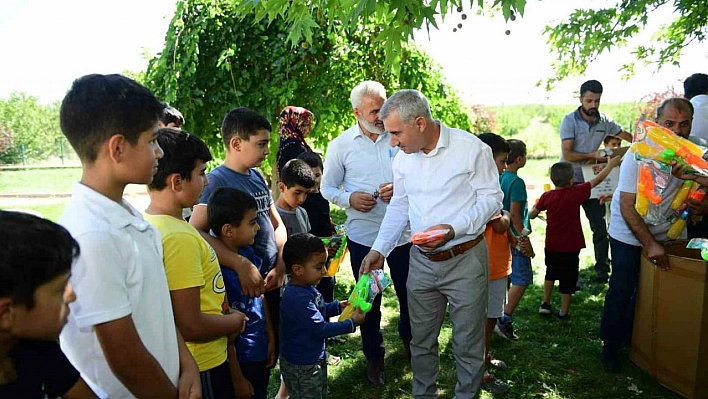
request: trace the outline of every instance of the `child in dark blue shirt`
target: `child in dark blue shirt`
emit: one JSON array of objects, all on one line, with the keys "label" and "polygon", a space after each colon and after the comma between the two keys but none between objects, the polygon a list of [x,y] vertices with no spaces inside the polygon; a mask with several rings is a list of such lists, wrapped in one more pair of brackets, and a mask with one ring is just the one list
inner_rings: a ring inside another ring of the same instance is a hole
[{"label": "child in dark blue shirt", "polygon": [[325,399],[327,395],[327,366],[325,354],[325,338],[354,332],[357,326],[363,323],[365,316],[358,308],[351,319],[330,323],[328,317],[339,315],[343,309],[348,305],[348,301],[325,303],[322,295],[314,288],[326,274],[327,251],[321,239],[309,233],[291,235],[283,248],[283,258],[290,280],[284,291],[281,303],[280,349],[280,365],[283,378],[291,399],[308,398],[318,398]]},{"label": "child in dark blue shirt", "polygon": [[[244,313],[248,318],[245,329],[236,339],[235,344],[236,360],[229,359],[232,377],[238,397],[250,397],[254,399],[266,399],[270,370],[275,361],[275,345],[274,334],[269,315],[267,304],[263,296],[251,297],[244,293],[237,272],[222,265],[221,269],[229,307]],[[251,247],[259,230],[256,199],[247,193],[230,187],[218,187],[209,198],[207,209],[207,218],[212,232],[230,249],[245,257],[259,269],[262,264],[262,260]],[[233,350],[230,346],[229,352],[233,357]]]},{"label": "child in dark blue shirt", "polygon": [[72,263],[79,254],[79,245],[64,228],[52,222],[24,213],[0,211],[0,317],[4,321],[0,329],[0,398],[39,398],[51,397],[80,398],[97,398],[94,393],[60,349],[57,339],[69,315],[68,305],[76,299],[72,287],[68,284]]}]

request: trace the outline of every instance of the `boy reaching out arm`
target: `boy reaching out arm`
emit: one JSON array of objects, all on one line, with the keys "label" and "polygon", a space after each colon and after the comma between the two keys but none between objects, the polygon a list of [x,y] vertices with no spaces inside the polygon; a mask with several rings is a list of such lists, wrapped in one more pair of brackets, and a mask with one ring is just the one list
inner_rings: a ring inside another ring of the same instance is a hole
[{"label": "boy reaching out arm", "polygon": [[325,265],[327,257],[326,249],[320,238],[308,233],[301,233],[289,237],[284,247],[283,256],[287,270],[291,278],[284,291],[281,309],[282,333],[280,366],[284,382],[292,397],[326,397],[327,387],[327,367],[325,353],[325,338],[354,332],[357,326],[363,323],[365,316],[358,308],[351,318],[340,322],[328,322],[326,318],[340,314],[343,308],[347,305],[347,301],[326,303],[314,287],[326,273]]}]

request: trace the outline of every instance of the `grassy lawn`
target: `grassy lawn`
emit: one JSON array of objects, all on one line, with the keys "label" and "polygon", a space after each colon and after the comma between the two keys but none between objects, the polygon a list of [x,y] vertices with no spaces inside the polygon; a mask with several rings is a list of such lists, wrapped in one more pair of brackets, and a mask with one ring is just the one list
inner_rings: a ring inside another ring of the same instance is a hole
[{"label": "grassy lawn", "polygon": [[[494,336],[491,349],[496,357],[505,361],[511,368],[506,372],[496,372],[497,377],[509,383],[512,388],[505,398],[675,398],[679,397],[658,384],[645,373],[624,359],[624,373],[610,375],[602,370],[599,363],[601,344],[599,337],[599,326],[606,287],[592,282],[592,241],[587,221],[583,219],[587,248],[581,252],[581,290],[574,297],[571,307],[572,321],[565,323],[539,316],[538,309],[542,296],[542,286],[545,267],[543,262],[544,222],[534,219],[532,239],[537,256],[534,260],[535,284],[529,288],[514,316],[515,324],[520,340],[513,343]],[[396,297],[392,287],[384,294],[382,326],[387,353],[386,357],[387,385],[382,388],[371,387],[366,380],[366,361],[361,351],[359,332],[345,337],[345,343],[331,345],[330,352],[343,358],[341,365],[329,368],[331,398],[410,398],[412,373],[405,359],[397,332],[398,309]],[[79,178],[80,169],[0,172],[0,193],[69,192],[72,182]],[[453,398],[456,380],[454,360],[451,345],[452,326],[446,319],[439,338],[441,356],[439,384],[441,398]],[[543,183],[548,183],[547,170],[557,159],[530,160],[520,174],[533,189],[528,192],[531,203],[541,194]],[[19,208],[36,210],[51,220],[57,220],[64,208],[67,199],[48,199],[41,201],[28,201],[0,202],[0,208],[6,209]],[[337,275],[336,297],[341,299],[346,298],[355,284],[348,260]],[[271,380],[269,399],[274,397],[279,383],[276,369]],[[343,210],[333,209],[333,219],[339,224],[345,219]],[[559,307],[560,297],[556,292],[552,303]],[[490,394],[483,392],[482,398],[492,398]]]},{"label": "grassy lawn", "polygon": [[74,182],[80,179],[81,175],[81,168],[64,168],[62,169],[34,169],[11,171],[0,171],[0,193],[6,194],[23,193],[67,193],[71,191],[71,187]]}]

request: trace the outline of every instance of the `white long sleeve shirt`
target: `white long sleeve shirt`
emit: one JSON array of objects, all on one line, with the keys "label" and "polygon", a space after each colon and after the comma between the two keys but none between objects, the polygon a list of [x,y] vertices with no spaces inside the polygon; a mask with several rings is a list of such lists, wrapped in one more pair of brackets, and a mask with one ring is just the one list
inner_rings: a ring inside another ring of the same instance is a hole
[{"label": "white long sleeve shirt", "polygon": [[[350,197],[353,192],[364,192],[373,195],[381,184],[393,182],[392,162],[399,149],[390,145],[390,137],[388,133],[378,135],[376,142],[365,136],[357,123],[331,142],[328,147],[325,159],[323,175],[320,189],[324,198],[338,206],[345,209],[347,216],[346,228],[348,237],[356,243],[370,247],[374,242],[387,209],[388,204],[378,198],[376,206],[368,212],[361,212],[351,207]],[[410,241],[410,230],[405,228],[395,246],[402,245]]]},{"label": "white long sleeve shirt", "polygon": [[446,127],[442,122],[437,122],[441,129],[439,138],[435,148],[427,154],[421,151],[413,154],[399,153],[395,158],[393,164],[394,193],[381,226],[378,236],[371,248],[387,256],[391,252],[400,236],[409,222],[411,231],[418,232],[438,224],[450,224],[455,232],[455,237],[439,249],[443,250],[473,239],[483,233],[487,222],[502,209],[503,193],[499,185],[499,177],[490,147],[473,135],[465,131]]}]

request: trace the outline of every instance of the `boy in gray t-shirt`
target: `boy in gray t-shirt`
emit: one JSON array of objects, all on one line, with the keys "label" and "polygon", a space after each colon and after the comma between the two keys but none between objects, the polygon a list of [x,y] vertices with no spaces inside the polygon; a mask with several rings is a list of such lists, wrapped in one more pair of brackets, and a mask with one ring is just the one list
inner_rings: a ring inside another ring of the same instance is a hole
[{"label": "boy in gray t-shirt", "polygon": [[309,165],[301,159],[293,159],[286,163],[280,173],[280,180],[278,187],[280,191],[280,195],[276,201],[276,208],[282,219],[286,227],[288,237],[297,233],[306,233],[310,231],[309,219],[306,210],[301,207],[311,189],[315,187],[315,177]]}]

